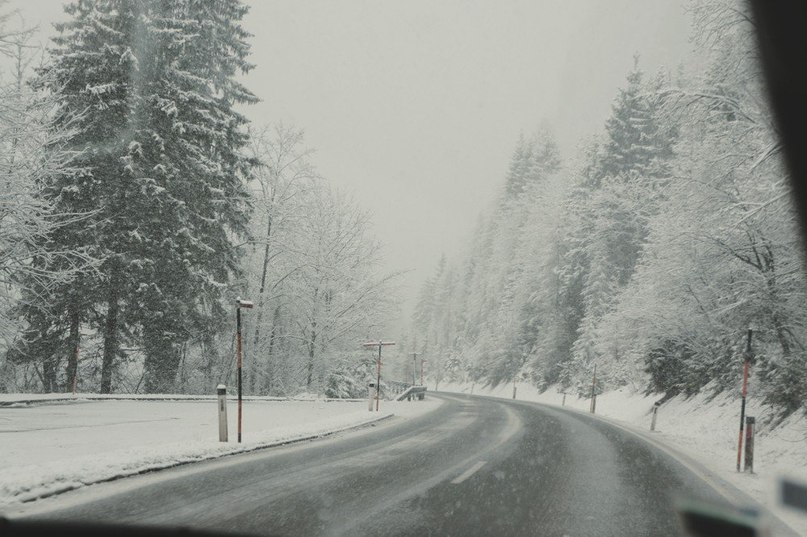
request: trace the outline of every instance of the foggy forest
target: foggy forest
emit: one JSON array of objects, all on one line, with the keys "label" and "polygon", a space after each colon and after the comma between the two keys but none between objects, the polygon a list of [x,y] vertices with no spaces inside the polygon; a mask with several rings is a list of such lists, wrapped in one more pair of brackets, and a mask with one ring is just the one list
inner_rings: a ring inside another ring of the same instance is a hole
[{"label": "foggy forest", "polygon": [[0,392],[211,393],[234,376],[233,304],[239,296],[255,302],[244,323],[244,393],[283,396],[311,393],[337,398],[363,397],[377,363],[360,342],[393,336],[399,341],[385,362],[385,380],[412,380],[411,352],[426,357],[426,383],[437,389],[442,381],[491,386],[520,381],[587,394],[595,371],[597,393],[625,386],[667,397],[736,389],[750,328],[759,389],[783,417],[803,409],[807,391],[807,292],[797,220],[747,14],[727,0],[704,0],[690,4],[691,38],[698,64],[646,72],[640,49],[613,100],[610,118],[564,159],[551,125],[539,124],[530,132],[512,132],[512,157],[501,165],[498,193],[468,232],[460,254],[435,259],[403,326],[394,321],[400,309],[400,271],[386,269],[384,238],[374,234],[372,213],[349,193],[330,184],[305,136],[305,125],[249,121],[242,111],[259,99],[238,77],[250,71],[250,36],[241,24],[248,11],[240,2],[219,0],[111,1],[72,2],[45,52],[31,45],[31,32],[8,10],[0,22],[0,52],[7,60],[0,95]]}]

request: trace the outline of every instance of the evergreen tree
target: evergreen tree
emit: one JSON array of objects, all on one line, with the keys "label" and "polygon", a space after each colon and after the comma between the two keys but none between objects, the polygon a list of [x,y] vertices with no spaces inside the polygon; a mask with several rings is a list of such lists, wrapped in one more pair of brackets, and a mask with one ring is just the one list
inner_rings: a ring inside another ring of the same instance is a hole
[{"label": "evergreen tree", "polygon": [[[45,193],[64,213],[93,213],[91,220],[63,227],[53,244],[56,248],[87,249],[102,262],[99,272],[91,277],[71,282],[64,291],[68,295],[89,297],[88,301],[71,306],[83,310],[93,303],[99,305],[99,315],[92,320],[104,339],[101,373],[101,393],[111,391],[112,370],[120,345],[121,296],[125,294],[130,233],[137,208],[130,205],[130,199],[137,194],[136,187],[125,174],[121,161],[131,140],[128,118],[130,111],[130,75],[137,66],[131,51],[135,23],[143,2],[85,1],[70,3],[65,9],[73,19],[56,26],[60,33],[54,40],[53,62],[40,71],[39,84],[55,95],[60,106],[56,127],[74,123],[77,131],[68,144],[78,155],[76,162],[82,173],[57,175],[50,180]],[[63,316],[56,311],[44,317],[28,316],[29,324],[45,337],[52,330],[48,323],[57,323]],[[86,311],[79,311],[79,318],[86,316]]]},{"label": "evergreen tree", "polygon": [[519,198],[547,177],[558,170],[560,163],[560,159],[558,149],[554,139],[547,128],[543,128],[537,133],[527,139],[522,133],[519,138],[511,160],[505,182],[505,200],[511,200]]},{"label": "evergreen tree", "polygon": [[659,114],[660,101],[653,91],[655,88],[644,83],[644,76],[638,65],[639,59],[636,55],[633,68],[626,77],[627,86],[619,90],[611,115],[605,122],[606,140],[599,160],[591,170],[591,180],[595,183],[608,176],[615,177],[633,173],[646,178],[663,175],[664,162],[673,156],[672,146],[674,139],[674,132],[667,123],[663,129]]},{"label": "evergreen tree", "polygon": [[[57,125],[53,114],[57,107],[53,96],[36,90],[28,82],[28,67],[34,58],[29,45],[30,29],[9,33],[5,28],[0,43],[0,52],[14,61],[13,76],[0,83],[0,98],[3,104],[0,114],[0,262],[0,278],[5,282],[0,291],[0,338],[13,342],[6,357],[14,364],[33,365],[44,391],[55,391],[64,387],[62,380],[74,378],[80,325],[77,306],[84,298],[70,291],[92,267],[93,262],[84,249],[75,249],[61,242],[68,227],[86,223],[87,213],[63,212],[54,200],[45,195],[49,182],[58,176],[75,176],[81,171],[74,166],[74,152],[64,145],[74,133],[71,123]],[[8,370],[2,383],[13,386],[15,375]],[[21,331],[17,322],[20,317],[29,321]],[[68,366],[63,376],[59,369],[65,360]],[[0,16],[0,26],[7,22],[7,15]],[[27,390],[33,386],[23,385],[12,389]]]},{"label": "evergreen tree", "polygon": [[53,179],[48,194],[67,211],[95,210],[92,225],[80,224],[67,228],[63,243],[91,249],[103,262],[98,278],[81,284],[95,289],[93,300],[101,305],[96,323],[104,338],[100,390],[107,394],[112,388],[112,373],[123,339],[141,343],[145,355],[146,391],[162,391],[172,389],[182,346],[193,335],[210,328],[215,317],[223,315],[220,299],[230,276],[239,270],[231,237],[244,230],[248,209],[244,182],[252,164],[240,151],[246,143],[245,118],[233,110],[234,105],[256,100],[235,78],[235,74],[248,70],[246,34],[238,23],[247,10],[236,0],[79,0],[65,8],[73,19],[59,26],[51,64],[40,72],[42,84],[59,98],[62,121],[70,121],[79,112],[78,132],[70,142],[83,173],[78,177],[64,175]]},{"label": "evergreen tree", "polygon": [[256,102],[256,98],[234,78],[238,73],[249,71],[247,35],[239,23],[248,9],[237,0],[164,0],[154,5],[152,22],[140,31],[137,79],[135,86],[132,121],[133,141],[125,158],[128,169],[149,195],[141,214],[147,230],[137,248],[137,257],[143,260],[135,274],[140,283],[135,295],[144,344],[147,392],[172,390],[183,346],[191,337],[212,329],[226,314],[219,300],[230,277],[239,272],[238,255],[231,241],[232,233],[243,234],[249,213],[245,183],[253,163],[242,150],[247,143],[246,119],[233,108],[235,104]]},{"label": "evergreen tree", "polygon": [[[579,264],[586,267],[582,275],[579,299],[584,312],[573,351],[575,358],[583,367],[598,354],[595,350],[598,323],[611,309],[620,290],[627,285],[634,272],[648,234],[647,221],[658,210],[659,192],[669,177],[669,163],[672,157],[676,131],[674,122],[662,120],[661,103],[657,91],[660,80],[646,85],[636,57],[634,67],[628,74],[626,87],[620,90],[606,125],[604,143],[592,149],[580,179],[579,206],[581,227],[574,232],[584,260],[577,259]],[[623,382],[618,377],[609,380]],[[609,373],[603,370],[603,379]]]}]

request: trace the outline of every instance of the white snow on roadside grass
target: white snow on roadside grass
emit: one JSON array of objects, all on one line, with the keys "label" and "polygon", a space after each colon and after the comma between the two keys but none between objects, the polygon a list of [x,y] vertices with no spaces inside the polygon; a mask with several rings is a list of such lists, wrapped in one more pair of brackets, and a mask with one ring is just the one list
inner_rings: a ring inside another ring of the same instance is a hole
[{"label": "white snow on roadside grass", "polygon": [[[199,400],[216,400],[218,395],[167,394],[122,394],[72,393],[27,394],[13,393],[0,393],[0,406],[23,406],[43,403],[66,402],[97,400],[186,400],[190,401]],[[257,396],[249,395],[243,396],[243,400],[248,401],[311,401],[340,403],[345,402],[361,402],[365,399],[337,399],[319,398],[314,394],[302,394],[293,397]],[[234,398],[234,394],[230,392],[229,397]]]},{"label": "white snow on roadside grass", "polygon": [[98,401],[68,404],[46,404],[29,407],[0,407],[0,505],[30,500],[87,485],[126,476],[320,436],[371,423],[398,414],[411,417],[433,410],[440,402],[430,399],[412,404],[383,402],[381,412],[368,412],[366,403],[335,403],[319,401],[251,402],[244,407],[244,443],[235,443],[236,408],[233,402],[228,405],[229,443],[218,443],[216,403],[204,401]]},{"label": "white snow on roadside grass", "polygon": [[[755,416],[759,425],[755,439],[754,474],[738,473],[736,469],[737,441],[740,405],[739,399],[727,393],[712,398],[702,393],[690,398],[678,396],[664,403],[658,411],[656,431],[652,437],[690,457],[753,498],[787,523],[800,534],[807,536],[807,516],[780,506],[775,488],[777,479],[782,476],[794,477],[807,484],[807,420],[802,413],[794,414],[774,429],[761,423],[770,410],[754,397],[749,395],[746,415]],[[661,395],[647,396],[624,388],[597,396],[596,414],[627,424],[631,428],[649,432],[653,403],[660,399]],[[517,383],[517,399],[559,406],[563,404],[563,396],[554,386],[541,394],[534,386],[524,383]],[[497,397],[512,398],[513,385],[512,383],[492,388],[473,387],[473,394]],[[588,413],[591,399],[577,397],[573,392],[566,395],[565,407]],[[440,391],[459,393],[472,393],[471,384],[440,383]]]}]

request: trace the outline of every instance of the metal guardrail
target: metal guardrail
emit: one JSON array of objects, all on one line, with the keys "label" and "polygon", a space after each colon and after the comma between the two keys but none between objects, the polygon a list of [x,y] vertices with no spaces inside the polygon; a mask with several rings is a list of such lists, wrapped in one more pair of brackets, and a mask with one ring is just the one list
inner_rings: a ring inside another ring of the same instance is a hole
[{"label": "metal guardrail", "polygon": [[407,390],[412,386],[412,383],[403,382],[391,380],[386,380],[382,382],[382,393],[387,392],[391,397],[396,397]]},{"label": "metal guardrail", "polygon": [[410,400],[415,397],[419,400],[425,399],[426,385],[413,385],[412,383],[389,380],[382,383],[382,394],[388,399],[400,401],[405,399]]},{"label": "metal guardrail", "polygon": [[419,385],[412,386],[410,385],[407,389],[398,395],[395,400],[398,401],[402,401],[405,399],[411,401],[414,397],[418,400],[424,400],[427,389],[426,386],[417,386]]}]

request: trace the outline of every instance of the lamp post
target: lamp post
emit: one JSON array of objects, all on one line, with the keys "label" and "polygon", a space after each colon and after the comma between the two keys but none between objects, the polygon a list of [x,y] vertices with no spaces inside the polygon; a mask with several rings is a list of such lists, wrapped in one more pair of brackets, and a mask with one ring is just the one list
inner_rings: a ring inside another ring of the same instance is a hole
[{"label": "lamp post", "polygon": [[237,440],[240,444],[242,440],[242,337],[241,314],[241,309],[244,308],[250,309],[254,307],[253,302],[242,300],[239,296],[236,300],[236,341],[237,363],[237,389],[238,393],[237,416]]}]

